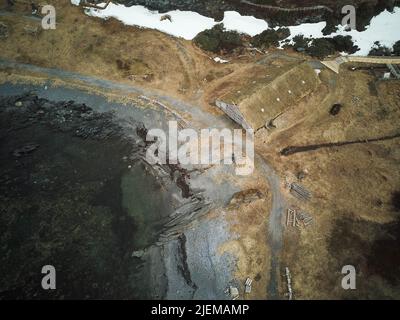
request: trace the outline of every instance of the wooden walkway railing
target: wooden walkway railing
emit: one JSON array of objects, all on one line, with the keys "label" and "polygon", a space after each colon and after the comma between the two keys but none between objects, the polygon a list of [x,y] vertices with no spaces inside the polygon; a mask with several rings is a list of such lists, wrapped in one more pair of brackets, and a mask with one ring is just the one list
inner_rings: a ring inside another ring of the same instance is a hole
[{"label": "wooden walkway railing", "polygon": [[348,62],[366,63],[373,64],[400,64],[400,57],[386,56],[348,56],[344,57],[339,57],[333,60],[331,60],[321,61],[322,64],[336,73],[339,73],[341,63],[342,64]]}]

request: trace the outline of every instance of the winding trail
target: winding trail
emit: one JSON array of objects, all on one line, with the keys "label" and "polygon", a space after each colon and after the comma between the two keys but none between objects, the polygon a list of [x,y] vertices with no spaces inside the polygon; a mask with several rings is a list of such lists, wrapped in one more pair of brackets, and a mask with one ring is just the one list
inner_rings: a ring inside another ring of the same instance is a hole
[{"label": "winding trail", "polygon": [[[177,112],[181,112],[185,114],[190,114],[192,119],[196,119],[195,122],[191,120],[189,121],[195,127],[202,125],[209,126],[212,122],[213,128],[223,128],[232,127],[233,122],[224,116],[220,117],[210,114],[198,106],[187,103],[173,97],[152,90],[139,87],[98,78],[77,73],[54,68],[46,68],[28,64],[19,63],[3,59],[0,59],[0,70],[3,68],[11,68],[25,71],[34,72],[47,75],[50,79],[55,77],[64,80],[74,81],[78,80],[86,85],[106,90],[117,90],[123,93],[131,93],[141,95],[145,95],[151,98],[155,98],[169,104]],[[285,206],[285,200],[281,190],[281,182],[279,176],[269,164],[259,155],[255,153],[255,164],[258,164],[269,184],[272,195],[272,204],[271,211],[269,216],[268,239],[271,250],[271,259],[270,280],[267,289],[267,294],[270,299],[279,299],[278,289],[279,269],[279,260],[283,239],[283,226],[282,219]]]},{"label": "winding trail", "polygon": [[279,177],[272,167],[260,156],[256,154],[256,161],[260,163],[264,175],[268,181],[272,195],[272,205],[269,220],[268,230],[269,236],[268,240],[271,250],[270,280],[267,289],[267,294],[270,299],[279,299],[278,290],[278,282],[280,270],[279,258],[283,242],[283,226],[282,219],[286,204],[285,199],[281,191],[281,181]]},{"label": "winding trail", "polygon": [[330,7],[322,5],[310,6],[306,7],[294,8],[287,8],[263,4],[254,3],[250,1],[245,0],[241,0],[241,3],[260,8],[268,9],[277,11],[288,12],[293,12],[312,11],[325,10],[330,12],[333,13],[334,11]]}]

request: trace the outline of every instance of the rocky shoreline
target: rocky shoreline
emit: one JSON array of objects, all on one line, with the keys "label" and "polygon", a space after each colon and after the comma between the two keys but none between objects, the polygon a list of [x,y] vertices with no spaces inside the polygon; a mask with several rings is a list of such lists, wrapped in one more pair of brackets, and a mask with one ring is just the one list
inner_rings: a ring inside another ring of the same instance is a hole
[{"label": "rocky shoreline", "polygon": [[[142,135],[146,130],[142,121],[126,121],[126,107],[117,112],[104,111],[103,106],[93,109],[87,105],[69,100],[54,102],[30,91],[1,98],[0,118],[2,123],[1,141],[9,141],[2,148],[2,165],[1,176],[3,189],[2,222],[4,232],[1,241],[4,251],[2,255],[2,266],[4,273],[14,270],[11,277],[0,282],[0,297],[5,298],[42,298],[46,299],[93,298],[131,298],[142,299],[212,297],[225,298],[224,287],[230,281],[234,267],[234,259],[217,266],[224,272],[212,272],[218,279],[219,287],[215,289],[215,281],[207,282],[195,280],[208,275],[201,272],[191,273],[206,262],[192,258],[200,253],[210,261],[205,268],[215,268],[213,261],[227,260],[228,256],[218,257],[217,246],[228,238],[224,218],[199,222],[199,218],[211,209],[210,201],[199,186],[212,183],[212,176],[192,179],[193,172],[176,166],[148,166],[144,160],[146,145]],[[55,294],[49,295],[35,285],[40,276],[23,264],[19,267],[22,260],[30,261],[29,266],[38,269],[41,265],[54,263],[57,270],[69,270],[68,274],[60,273],[60,287],[65,286]],[[143,211],[131,201],[137,192],[151,193],[153,188],[165,195],[148,201],[159,205]],[[132,184],[131,170],[147,181],[145,185]],[[14,229],[26,224],[29,219],[31,225],[27,234],[16,233]],[[203,238],[213,228],[220,230],[218,238],[214,236],[207,241]],[[13,237],[20,239],[19,249],[13,247]],[[45,94],[59,96],[45,85]],[[142,219],[151,219],[145,224],[137,224]],[[227,190],[224,203],[233,192]],[[46,252],[38,251],[41,247],[47,247]],[[134,219],[136,214],[141,214],[139,220]],[[96,270],[98,265],[103,265],[102,270]],[[90,160],[97,164],[90,167]],[[34,215],[26,215],[33,210]],[[11,259],[12,251],[16,257]],[[76,286],[82,286],[79,292]],[[65,148],[69,150],[65,156]],[[85,232],[92,229],[97,231]]]}]

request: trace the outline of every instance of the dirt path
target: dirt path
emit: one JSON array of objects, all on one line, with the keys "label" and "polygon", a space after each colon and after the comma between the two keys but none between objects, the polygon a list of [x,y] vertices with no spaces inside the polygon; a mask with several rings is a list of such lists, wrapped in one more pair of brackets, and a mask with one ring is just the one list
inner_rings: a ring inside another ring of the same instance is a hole
[{"label": "dirt path", "polygon": [[[190,114],[192,120],[190,122],[195,127],[202,125],[209,126],[212,122],[212,127],[217,128],[224,128],[232,126],[232,122],[225,117],[217,117],[207,112],[200,107],[192,105],[177,99],[155,91],[131,85],[119,83],[73,72],[65,71],[58,69],[40,67],[29,64],[22,64],[11,61],[0,59],[0,68],[10,68],[43,74],[65,80],[79,81],[91,86],[107,90],[117,90],[126,93],[130,93],[143,95],[160,100],[171,105],[171,106],[177,113]],[[260,164],[262,171],[270,186],[272,194],[272,208],[269,216],[268,237],[271,250],[271,268],[270,281],[267,289],[268,297],[272,299],[278,299],[279,257],[282,246],[283,234],[283,230],[282,217],[285,206],[284,196],[281,192],[281,182],[279,176],[274,170],[263,158],[256,154],[255,157],[255,162]]]},{"label": "dirt path", "polygon": [[250,1],[245,0],[241,0],[242,3],[252,6],[273,10],[287,12],[292,12],[311,11],[326,10],[330,12],[334,11],[330,8],[326,6],[322,5],[304,7],[296,8],[284,8],[282,7],[269,5],[254,3]]},{"label": "dirt path", "polygon": [[20,17],[36,22],[41,23],[42,19],[41,17],[33,15],[23,15],[9,11],[3,8],[1,8],[0,11],[0,16],[5,16]]},{"label": "dirt path", "polygon": [[270,299],[279,299],[278,286],[279,272],[280,274],[279,258],[283,243],[283,229],[282,218],[285,207],[285,200],[281,190],[281,182],[279,177],[272,167],[263,159],[260,156],[256,155],[256,159],[260,164],[265,177],[268,181],[272,195],[272,205],[269,217],[268,234],[269,243],[271,250],[271,259],[270,280],[267,289],[267,294]]}]

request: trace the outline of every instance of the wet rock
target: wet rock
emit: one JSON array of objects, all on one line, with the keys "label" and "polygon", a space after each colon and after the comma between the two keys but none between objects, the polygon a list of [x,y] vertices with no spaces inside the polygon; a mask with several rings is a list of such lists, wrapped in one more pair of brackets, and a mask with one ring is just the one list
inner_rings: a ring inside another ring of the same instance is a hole
[{"label": "wet rock", "polygon": [[340,104],[334,104],[330,110],[330,114],[333,116],[334,116],[338,115],[342,108],[342,105]]},{"label": "wet rock", "polygon": [[76,111],[78,111],[84,114],[92,110],[90,107],[86,106],[86,104],[75,104],[77,105],[72,105],[72,109]]},{"label": "wet rock", "polygon": [[46,110],[50,109],[54,106],[52,104],[48,102],[43,102],[45,103],[41,104],[41,108],[42,108]]},{"label": "wet rock", "polygon": [[[40,270],[43,260],[58,260],[63,269],[63,262],[71,272],[66,273],[65,285],[54,293],[51,298],[81,299],[89,296],[94,299],[125,299],[148,298],[153,296],[154,286],[146,282],[150,268],[141,268],[151,251],[147,246],[156,242],[163,229],[158,225],[153,228],[143,243],[135,222],[123,205],[123,194],[121,184],[127,166],[133,164],[130,160],[134,136],[124,135],[119,119],[114,119],[112,113],[99,113],[82,104],[66,102],[60,103],[39,99],[31,94],[1,98],[0,107],[1,135],[4,139],[3,155],[0,179],[1,209],[3,222],[1,262],[3,269],[10,272],[8,279],[3,282],[0,299],[11,298],[15,299],[48,298],[48,294],[31,281],[30,270]],[[164,220],[169,220],[169,212],[175,208],[167,208],[160,195],[160,201],[155,201],[155,211],[165,214]],[[149,190],[162,193],[166,191],[153,188],[153,180],[138,174],[142,183],[149,183]],[[164,277],[161,250],[156,250],[160,261],[155,273]],[[81,274],[79,270],[95,270],[98,265],[102,266],[102,274],[90,273]],[[19,278],[24,285],[21,290],[15,291],[13,279]],[[87,137],[88,141],[73,137],[76,130]],[[164,282],[159,284],[158,295],[163,298]],[[130,246],[147,247],[133,253]],[[78,291],[73,288],[76,283],[86,283]],[[148,202],[157,198],[146,194],[144,199]],[[17,101],[23,102],[22,108],[14,106]],[[6,252],[19,252],[10,258]],[[137,278],[145,283],[137,285]],[[154,270],[154,259],[152,259],[151,270]],[[111,137],[108,141],[97,141]],[[136,243],[136,236],[142,243]],[[126,277],[135,280],[127,282]],[[43,252],[42,247],[50,248]]]},{"label": "wet rock", "polygon": [[139,251],[135,251],[132,253],[132,257],[141,258],[144,256],[145,252],[145,250],[137,250]]},{"label": "wet rock", "polygon": [[146,139],[148,131],[142,123],[137,126],[136,131],[137,135],[142,139],[144,140],[142,141],[146,141]]},{"label": "wet rock", "polygon": [[162,16],[161,15],[160,21],[170,20],[168,21],[172,22],[172,18],[171,15],[167,14],[166,14]]},{"label": "wet rock", "polygon": [[239,292],[238,288],[231,286],[230,285],[229,291],[230,297],[233,299],[237,299],[239,296]]},{"label": "wet rock", "polygon": [[26,145],[13,151],[13,155],[16,157],[19,157],[27,155],[31,153],[36,150],[39,146],[38,144],[29,144],[27,145]]}]

